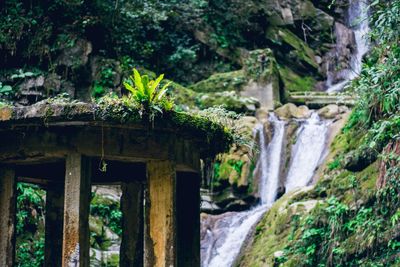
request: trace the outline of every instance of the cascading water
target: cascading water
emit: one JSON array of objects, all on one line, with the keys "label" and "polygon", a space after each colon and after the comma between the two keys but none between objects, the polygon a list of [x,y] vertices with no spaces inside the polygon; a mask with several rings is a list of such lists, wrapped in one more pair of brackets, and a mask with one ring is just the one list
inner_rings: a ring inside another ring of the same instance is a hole
[{"label": "cascading water", "polygon": [[[212,243],[207,242],[206,246],[208,247],[207,255],[202,255],[202,266],[207,267],[211,267],[232,266],[237,257],[246,238],[253,227],[267,210],[267,206],[263,205],[246,212],[231,212],[222,216],[216,226],[220,230],[214,231],[208,230],[207,237]],[[219,232],[223,230],[223,233]]]},{"label": "cascading water", "polygon": [[[255,128],[260,137],[260,156],[258,164],[261,169],[260,189],[261,205],[249,211],[241,212],[232,212],[215,216],[213,226],[207,229],[206,235],[202,240],[202,266],[206,267],[211,267],[232,266],[236,259],[246,238],[253,227],[273,203],[276,199],[277,191],[280,179],[281,159],[285,135],[285,127],[286,123],[276,118],[275,114],[270,114],[269,120],[273,128],[273,136],[270,143],[266,145],[264,128],[261,123]],[[309,120],[300,121],[301,125],[297,135],[297,141],[294,145],[295,150],[293,160],[289,170],[286,187],[292,189],[298,186],[306,186],[310,181],[318,164],[323,157],[323,152],[326,147],[326,137],[328,132],[329,122],[321,121],[315,112]]]},{"label": "cascading water", "polygon": [[261,149],[259,163],[261,166],[260,197],[263,205],[271,206],[274,202],[276,200],[279,183],[280,165],[281,161],[282,147],[284,139],[285,127],[285,122],[278,120],[275,114],[270,114],[269,121],[272,123],[274,131],[273,133],[273,137],[269,145],[267,147],[265,140],[265,135],[263,125],[259,124],[257,128],[259,132],[260,140],[260,147]]},{"label": "cascading water", "polygon": [[346,85],[350,81],[357,77],[361,72],[363,56],[368,52],[369,48],[369,44],[368,40],[367,35],[369,31],[368,16],[368,0],[350,0],[350,4],[348,10],[349,24],[352,29],[354,33],[356,48],[355,52],[351,55],[350,64],[351,69],[345,71],[345,80],[333,85],[332,85],[330,81],[329,72],[327,83],[328,87],[327,92],[337,92],[342,90]]},{"label": "cascading water", "polygon": [[297,134],[297,140],[292,150],[292,158],[285,186],[286,192],[289,192],[296,188],[305,186],[310,182],[317,167],[323,158],[324,152],[326,147],[326,143],[328,128],[330,121],[321,121],[317,113],[314,112],[309,119],[304,121],[300,127]]},{"label": "cascading water", "polygon": [[369,31],[368,16],[368,4],[366,0],[351,0],[350,2],[349,15],[350,20],[351,18],[350,24],[353,28],[355,36],[356,46],[357,44],[357,50],[355,54],[352,58],[352,62],[351,62],[353,70],[353,78],[357,77],[361,71],[362,67],[362,59],[364,55],[368,52],[369,48],[368,42],[367,35]]},{"label": "cascading water", "polygon": [[[233,265],[240,252],[244,242],[255,224],[259,221],[261,217],[275,201],[280,178],[281,168],[280,164],[285,136],[285,122],[278,120],[272,113],[269,118],[273,128],[273,137],[270,143],[266,144],[264,128],[262,124],[258,125],[256,129],[260,137],[260,155],[258,166],[261,170],[260,191],[261,205],[249,211],[241,212],[231,212],[214,216],[210,215],[204,223],[207,229],[201,240],[202,252],[202,267],[228,267]],[[318,166],[324,158],[327,144],[327,136],[331,122],[321,120],[314,112],[308,120],[299,121],[300,125],[296,138],[297,142],[293,145],[288,173],[286,177],[285,190],[289,192],[298,187],[303,187],[309,184]],[[334,84],[329,72],[327,83],[329,87],[327,92],[336,92],[342,90],[347,83],[360,74],[363,56],[368,52],[368,42],[366,37],[368,32],[367,4],[366,0],[350,0],[348,14],[350,19],[349,23],[354,33],[355,42],[357,47],[351,56],[349,69],[343,71],[340,82]],[[341,30],[338,23],[337,40],[348,41],[349,36]]]},{"label": "cascading water", "polygon": [[[249,211],[243,212],[232,212],[227,214],[221,215],[218,222],[213,231],[207,230],[206,240],[202,240],[202,245],[209,247],[202,253],[202,266],[214,267],[227,266],[231,266],[239,253],[243,243],[253,226],[258,222],[261,217],[273,203],[275,201],[278,187],[281,154],[284,138],[285,122],[278,120],[274,114],[270,114],[269,120],[273,127],[273,137],[269,145],[266,143],[264,125],[260,123],[255,129],[260,139],[260,158],[258,162],[261,171],[260,190],[261,205]],[[222,230],[219,226],[223,226],[223,232],[218,230]]]}]

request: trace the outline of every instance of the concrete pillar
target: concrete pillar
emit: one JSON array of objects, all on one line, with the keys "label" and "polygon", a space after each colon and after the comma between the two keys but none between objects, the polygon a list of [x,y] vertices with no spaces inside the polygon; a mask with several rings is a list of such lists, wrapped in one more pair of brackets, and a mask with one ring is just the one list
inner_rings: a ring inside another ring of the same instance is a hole
[{"label": "concrete pillar", "polygon": [[175,194],[176,186],[176,182],[175,163],[168,161],[149,161],[147,165],[147,173],[148,171],[145,205],[145,267],[168,267],[177,266],[176,251],[176,198]]},{"label": "concrete pillar", "polygon": [[201,181],[200,174],[188,172],[177,172],[177,185],[176,189],[177,201],[177,241],[178,267],[193,267],[200,266],[200,179]]},{"label": "concrete pillar", "polygon": [[16,180],[15,173],[14,169],[6,167],[0,166],[0,266],[5,267],[10,267],[14,266],[15,256],[15,234],[16,212]]},{"label": "concrete pillar", "polygon": [[46,196],[46,207],[45,230],[45,256],[44,267],[62,266],[63,225],[64,196],[64,188],[62,184],[51,184],[47,187]]},{"label": "concrete pillar", "polygon": [[143,191],[143,183],[138,181],[121,183],[122,192],[121,201],[121,208],[123,216],[122,223],[122,237],[120,251],[120,267],[139,267],[143,266],[143,226],[144,228],[143,219],[144,219],[143,212],[143,198],[144,200]]},{"label": "concrete pillar", "polygon": [[89,204],[91,192],[90,172],[91,168],[90,164],[90,160],[77,153],[72,153],[67,156],[66,161],[66,166],[64,202],[64,216],[62,266],[65,267],[77,266],[82,267],[88,267],[90,262],[89,255],[90,240],[89,237],[89,226],[88,222],[89,214]]}]

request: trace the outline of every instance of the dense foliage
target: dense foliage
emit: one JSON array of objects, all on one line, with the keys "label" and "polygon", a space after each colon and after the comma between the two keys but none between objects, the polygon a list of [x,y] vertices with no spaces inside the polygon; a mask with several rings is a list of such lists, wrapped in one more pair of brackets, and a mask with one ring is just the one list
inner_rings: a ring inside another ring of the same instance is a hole
[{"label": "dense foliage", "polygon": [[[262,11],[256,8],[256,3],[250,2],[245,5],[237,1],[229,1],[222,4],[218,1],[189,0],[181,1],[130,1],[126,0],[86,1],[75,0],[39,1],[6,0],[0,3],[0,60],[9,67],[22,68],[30,64],[47,70],[55,67],[54,61],[64,47],[72,47],[79,38],[85,38],[93,44],[93,49],[97,54],[111,56],[136,65],[140,65],[159,72],[167,72],[178,81],[186,82],[206,77],[215,69],[222,71],[230,70],[233,65],[223,60],[206,46],[195,40],[194,32],[200,28],[208,28],[209,40],[217,47],[227,48],[242,45],[254,47],[255,40],[265,40],[262,30],[267,23],[261,19]],[[215,58],[207,68],[201,66],[205,59],[209,60]]]},{"label": "dense foliage", "polygon": [[[284,265],[296,262],[297,266],[393,266],[400,263],[400,144],[400,26],[400,1],[377,1],[372,2],[371,6],[375,11],[371,23],[373,30],[371,36],[376,45],[364,65],[361,75],[352,85],[360,98],[343,133],[335,142],[342,143],[341,151],[329,165],[325,179],[317,184],[315,191],[317,197],[328,196],[327,200],[318,206],[305,219],[295,215],[292,220],[292,233],[284,255],[277,260]],[[365,187],[365,182],[377,181],[374,190],[370,193]],[[332,189],[337,184],[340,188]],[[349,164],[354,160],[356,164]]]},{"label": "dense foliage", "polygon": [[[17,225],[16,227],[17,235],[16,266],[23,267],[33,266],[36,267],[43,266],[44,260],[45,232],[45,205],[46,191],[36,185],[23,183],[17,183]],[[110,244],[110,240],[106,233],[107,228],[120,237],[122,232],[121,225],[122,214],[119,201],[115,201],[92,192],[90,208],[90,221],[94,223],[90,223],[91,248],[106,249]]]},{"label": "dense foliage", "polygon": [[45,196],[45,191],[36,186],[23,183],[18,183],[17,188],[17,224],[16,226],[17,236],[16,265],[22,267],[26,267],[31,266],[38,267],[43,265],[44,257],[44,230]]}]

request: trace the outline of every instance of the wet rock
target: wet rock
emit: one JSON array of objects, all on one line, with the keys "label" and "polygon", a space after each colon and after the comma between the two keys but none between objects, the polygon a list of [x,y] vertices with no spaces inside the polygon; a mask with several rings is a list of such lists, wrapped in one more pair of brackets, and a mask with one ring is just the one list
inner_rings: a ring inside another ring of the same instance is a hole
[{"label": "wet rock", "polygon": [[268,121],[269,111],[269,110],[265,108],[262,108],[258,109],[256,113],[256,117],[259,121],[263,122]]},{"label": "wet rock", "polygon": [[92,50],[92,44],[88,41],[84,39],[78,39],[72,44],[74,45],[70,46],[64,47],[59,57],[58,57],[56,61],[58,65],[64,65],[62,66],[72,67],[76,68],[80,66],[86,65],[89,59],[89,55],[91,54]]},{"label": "wet rock", "polygon": [[291,103],[289,103],[275,110],[275,112],[280,119],[290,119],[294,118],[299,119],[303,119],[307,118],[311,115],[311,111],[309,110],[307,106],[302,106],[298,107]]},{"label": "wet rock", "polygon": [[334,118],[341,113],[341,110],[338,105],[332,104],[330,104],[318,110],[317,112],[319,116],[325,119],[332,119]]},{"label": "wet rock", "polygon": [[43,85],[46,91],[49,92],[54,92],[56,93],[60,91],[61,87],[61,76],[58,75],[54,73],[52,73],[46,76],[46,77]]},{"label": "wet rock", "polygon": [[112,88],[116,88],[117,87],[121,84],[122,72],[121,66],[119,61],[112,59],[106,59],[98,56],[93,58],[90,62],[91,66],[91,75],[95,81],[100,81],[106,77],[103,77],[103,71],[108,70],[109,72],[107,75],[107,81],[109,81]]},{"label": "wet rock", "polygon": [[374,149],[367,147],[362,147],[358,149],[347,154],[344,160],[344,168],[347,170],[354,172],[362,171],[363,170],[376,160],[378,156],[378,153]]},{"label": "wet rock", "polygon": [[288,29],[277,27],[271,27],[267,30],[266,35],[267,39],[269,40],[280,48],[276,52],[277,54],[277,58],[282,61],[287,62],[290,66],[298,71],[303,73],[314,74],[318,74],[318,64],[315,59],[316,57],[314,50],[310,48],[308,44]]},{"label": "wet rock", "polygon": [[250,204],[246,202],[245,201],[240,199],[236,199],[236,200],[231,202],[225,207],[225,211],[241,211],[248,210],[250,208]]},{"label": "wet rock", "polygon": [[354,33],[353,31],[344,25],[336,21],[335,25],[335,29],[336,43],[329,52],[325,54],[323,58],[323,62],[320,67],[320,70],[323,74],[324,70],[329,84],[335,84],[345,80],[348,76],[348,72],[351,71],[351,57],[356,49],[356,43]]},{"label": "wet rock", "polygon": [[43,75],[40,75],[40,76],[33,78],[28,79],[22,83],[19,87],[20,90],[23,91],[29,91],[34,88],[38,88],[43,86],[44,84],[45,79]]}]

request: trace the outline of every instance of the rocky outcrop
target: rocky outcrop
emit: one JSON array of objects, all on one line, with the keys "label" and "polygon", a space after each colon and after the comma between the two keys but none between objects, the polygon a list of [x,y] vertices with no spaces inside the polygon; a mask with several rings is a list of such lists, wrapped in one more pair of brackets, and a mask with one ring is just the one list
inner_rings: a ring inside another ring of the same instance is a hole
[{"label": "rocky outcrop", "polygon": [[344,106],[339,106],[334,104],[330,104],[318,110],[317,112],[319,116],[325,119],[333,119],[337,118],[338,115],[341,114],[348,112],[348,108]]},{"label": "rocky outcrop", "polygon": [[[253,144],[246,144],[242,145],[233,145],[228,153],[218,156],[213,165],[214,170],[212,174],[211,184],[209,186],[208,191],[203,191],[201,201],[205,203],[201,206],[203,211],[213,213],[219,213],[227,211],[236,211],[248,209],[257,202],[258,182],[254,180],[254,176],[253,172],[255,167],[256,155],[256,150]],[[238,130],[251,137],[255,126],[258,122],[257,118],[250,116],[244,116],[237,123],[241,128]]]},{"label": "rocky outcrop", "polygon": [[296,119],[304,119],[308,118],[311,114],[311,112],[308,108],[307,106],[301,106],[297,107],[297,106],[291,103],[289,103],[275,110],[275,112],[279,118],[286,120],[295,118]]},{"label": "rocky outcrop", "polygon": [[323,73],[325,72],[327,79],[327,86],[340,82],[344,80],[348,77],[348,72],[351,71],[351,57],[356,49],[356,45],[354,33],[353,31],[344,25],[336,21],[335,26],[335,30],[336,42],[329,52],[324,55],[322,62],[320,71]]}]

